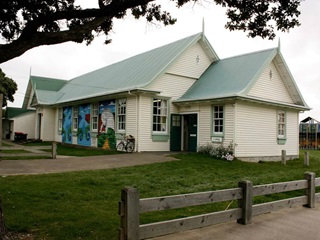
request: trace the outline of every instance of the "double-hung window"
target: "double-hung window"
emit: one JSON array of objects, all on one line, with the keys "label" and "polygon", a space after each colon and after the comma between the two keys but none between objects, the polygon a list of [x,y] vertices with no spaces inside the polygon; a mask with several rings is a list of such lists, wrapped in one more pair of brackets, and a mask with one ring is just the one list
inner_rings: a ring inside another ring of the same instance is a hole
[{"label": "double-hung window", "polygon": [[286,138],[286,115],[285,111],[278,111],[277,114],[277,133],[278,143],[281,144],[285,144]]},{"label": "double-hung window", "polygon": [[167,131],[168,115],[168,111],[167,100],[161,99],[153,99],[153,132],[156,133],[166,133]]},{"label": "double-hung window", "polygon": [[92,126],[91,124],[92,131],[97,132],[98,130],[98,124],[99,108],[99,104],[97,103],[93,103],[92,106],[92,111],[91,122]]},{"label": "double-hung window", "polygon": [[120,131],[125,131],[126,129],[126,100],[125,98],[123,99],[119,99],[117,102],[117,130]]},{"label": "double-hung window", "polygon": [[213,106],[213,135],[215,136],[219,135],[222,136],[224,132],[224,107],[222,106]]},{"label": "double-hung window", "polygon": [[72,119],[72,127],[73,131],[77,131],[78,129],[78,107],[76,106],[71,110],[73,110],[72,113],[73,118]]}]

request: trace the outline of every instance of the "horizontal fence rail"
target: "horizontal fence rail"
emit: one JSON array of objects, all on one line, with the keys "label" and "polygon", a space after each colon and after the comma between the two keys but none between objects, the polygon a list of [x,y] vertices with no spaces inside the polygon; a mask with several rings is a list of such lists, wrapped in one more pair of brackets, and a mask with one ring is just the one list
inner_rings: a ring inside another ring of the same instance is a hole
[{"label": "horizontal fence rail", "polygon": [[[45,146],[29,147],[25,148],[21,147],[16,148],[14,147],[2,147],[1,150],[8,150],[12,151],[12,153],[4,153],[0,151],[0,158],[3,157],[40,157],[38,156],[46,157],[50,157],[53,159],[55,159],[57,155],[57,146],[56,142],[53,142],[51,146]],[[20,150],[24,150],[27,151],[22,153],[20,152],[14,152],[15,150],[19,151]],[[47,152],[40,150],[52,150]]]},{"label": "horizontal fence rail", "polygon": [[[320,193],[315,193],[315,188],[320,186],[320,178],[316,178],[314,173],[308,172],[304,174],[304,180],[293,181],[253,186],[251,181],[242,181],[238,183],[238,188],[178,195],[140,199],[140,195],[138,190],[134,188],[126,188],[122,190],[119,206],[120,224],[119,239],[124,240],[130,239],[132,240],[145,239],[208,226],[235,220],[241,224],[250,224],[252,221],[252,217],[266,213],[277,211],[286,208],[301,206],[312,208],[315,206],[315,202],[320,201]],[[177,219],[159,222],[140,225],[140,214],[142,213],[189,207],[220,202],[231,201],[236,199],[238,203],[237,208]],[[296,197],[265,203],[257,204],[253,205],[253,197],[278,193],[282,193],[297,190],[304,190],[304,195]]]}]

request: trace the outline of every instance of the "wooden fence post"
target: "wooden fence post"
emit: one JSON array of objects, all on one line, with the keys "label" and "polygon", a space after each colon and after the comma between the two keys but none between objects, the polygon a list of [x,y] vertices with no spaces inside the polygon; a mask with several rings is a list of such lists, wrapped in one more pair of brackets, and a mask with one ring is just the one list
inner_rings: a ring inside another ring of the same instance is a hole
[{"label": "wooden fence post", "polygon": [[242,218],[237,220],[237,223],[245,225],[253,223],[252,222],[252,214],[253,194],[253,185],[251,181],[242,181],[238,183],[238,186],[243,189],[243,195],[242,199],[239,199],[238,202],[238,207],[242,209]]},{"label": "wooden fence post", "polygon": [[283,166],[284,165],[286,165],[286,150],[282,150],[282,156],[281,157]]},{"label": "wooden fence post", "polygon": [[139,191],[135,188],[124,188],[121,192],[121,201],[119,205],[120,225],[119,239],[122,240],[138,240],[139,238],[139,222],[140,196]]},{"label": "wooden fence post", "polygon": [[52,159],[56,159],[57,153],[57,146],[56,142],[52,142]]},{"label": "wooden fence post", "polygon": [[310,208],[314,208],[315,206],[315,173],[311,172],[307,172],[304,174],[304,178],[308,181],[308,188],[306,190],[305,194],[307,195],[308,199],[308,203],[305,205],[303,206]]},{"label": "wooden fence post", "polygon": [[305,151],[304,158],[304,166],[309,166],[310,165],[309,158],[309,152],[307,151]]}]

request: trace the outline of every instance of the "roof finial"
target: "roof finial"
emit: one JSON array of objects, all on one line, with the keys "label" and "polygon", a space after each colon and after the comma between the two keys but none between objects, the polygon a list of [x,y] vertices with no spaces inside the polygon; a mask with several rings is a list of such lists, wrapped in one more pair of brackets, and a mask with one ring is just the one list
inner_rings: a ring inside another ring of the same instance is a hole
[{"label": "roof finial", "polygon": [[205,29],[205,21],[203,16],[202,23],[202,34],[204,37]]},{"label": "roof finial", "polygon": [[280,52],[281,47],[281,43],[280,38],[279,36],[278,43],[278,51]]}]

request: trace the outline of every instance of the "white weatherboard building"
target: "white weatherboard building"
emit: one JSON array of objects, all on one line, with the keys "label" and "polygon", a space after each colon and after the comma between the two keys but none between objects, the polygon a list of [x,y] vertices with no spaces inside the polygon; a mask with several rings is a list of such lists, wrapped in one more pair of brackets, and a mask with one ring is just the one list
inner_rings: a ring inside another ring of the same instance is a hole
[{"label": "white weatherboard building", "polygon": [[33,136],[38,139],[105,148],[114,148],[121,135],[133,135],[136,139],[136,151],[197,151],[199,146],[209,143],[226,146],[233,144],[235,158],[252,161],[281,159],[281,150],[286,150],[287,158],[296,158],[299,154],[299,112],[309,110],[278,48],[264,50],[224,59],[219,58],[203,33],[199,33],[72,79],[68,81],[34,76],[30,77],[23,108],[28,109],[35,109],[35,122]]}]

